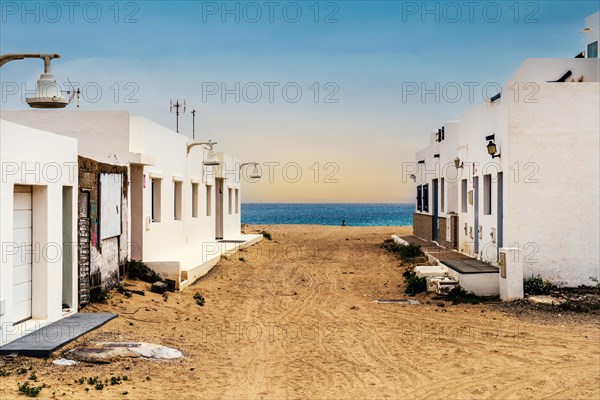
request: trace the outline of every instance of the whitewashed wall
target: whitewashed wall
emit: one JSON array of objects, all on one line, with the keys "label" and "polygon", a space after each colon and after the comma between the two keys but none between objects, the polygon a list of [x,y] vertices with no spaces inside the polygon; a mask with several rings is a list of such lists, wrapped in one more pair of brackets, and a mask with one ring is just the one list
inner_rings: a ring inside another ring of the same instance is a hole
[{"label": "whitewashed wall", "polygon": [[[63,283],[63,261],[62,257],[63,233],[62,213],[63,205],[63,186],[71,187],[73,192],[72,201],[72,243],[77,244],[76,228],[77,192],[78,179],[77,166],[77,140],[0,120],[0,164],[2,176],[0,182],[0,240],[2,247],[2,256],[0,262],[0,298],[5,304],[5,313],[0,316],[0,345],[15,337],[10,334],[26,329],[32,329],[37,325],[57,320],[62,317]],[[32,315],[33,319],[26,323],[13,327],[14,319],[11,311],[13,283],[12,268],[13,256],[8,247],[13,243],[13,192],[15,184],[33,185],[33,244]],[[72,281],[70,305],[77,308],[77,268],[76,257],[72,257]],[[76,247],[72,248],[76,255]]]}]

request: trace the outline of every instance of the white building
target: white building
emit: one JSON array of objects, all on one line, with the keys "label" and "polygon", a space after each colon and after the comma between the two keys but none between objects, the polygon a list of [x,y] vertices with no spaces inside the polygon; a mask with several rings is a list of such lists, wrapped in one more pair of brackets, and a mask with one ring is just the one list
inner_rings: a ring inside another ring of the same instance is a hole
[{"label": "white building", "polygon": [[[3,251],[2,267],[0,271],[0,323],[3,328],[2,344],[28,332],[31,326],[38,327],[61,317],[63,303],[73,312],[89,301],[89,290],[106,291],[118,282],[127,259],[142,260],[166,278],[174,280],[177,288],[186,287],[211,269],[225,253],[261,240],[261,235],[242,235],[241,230],[240,162],[225,153],[217,153],[220,166],[205,166],[206,149],[201,146],[188,146],[194,143],[189,138],[141,117],[133,117],[127,112],[40,110],[2,111],[2,200],[0,204],[2,245],[20,244]],[[23,253],[22,247],[32,244],[42,248],[69,243],[69,252],[52,259],[29,260]],[[34,167],[60,166],[60,179],[51,180],[47,175],[29,173]],[[27,240],[20,234],[28,230],[32,232]],[[31,199],[29,209],[23,209],[27,197]],[[26,215],[34,215],[31,223],[23,220]],[[27,267],[20,261],[25,256]],[[14,172],[13,164],[21,168]],[[50,274],[51,268],[60,268]]]},{"label": "white building", "polygon": [[77,164],[77,140],[0,120],[0,165],[1,169],[0,192],[0,236],[2,258],[0,262],[0,345],[78,310],[77,281],[78,270],[75,244],[77,243],[76,223],[78,171]]},{"label": "white building", "polygon": [[[512,271],[513,265],[525,276],[539,275],[561,286],[596,285],[599,279],[599,181],[599,157],[600,61],[597,52],[599,13],[586,18],[586,26],[592,26],[591,33],[586,33],[587,54],[596,58],[544,59],[527,59],[502,88],[501,95],[475,105],[456,122],[446,123],[442,137],[436,132],[431,135],[429,146],[416,154],[417,209],[414,215],[414,232],[417,237],[436,241],[441,245],[498,266],[500,253],[511,254],[504,262]],[[510,276],[499,278],[498,294],[501,287]],[[512,282],[521,286],[522,278]],[[512,296],[502,293],[503,298]]]}]

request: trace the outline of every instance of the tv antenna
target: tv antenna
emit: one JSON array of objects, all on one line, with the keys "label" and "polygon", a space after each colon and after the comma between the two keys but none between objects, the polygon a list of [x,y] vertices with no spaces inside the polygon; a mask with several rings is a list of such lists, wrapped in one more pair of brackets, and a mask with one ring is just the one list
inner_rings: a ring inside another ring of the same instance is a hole
[{"label": "tv antenna", "polygon": [[81,93],[79,88],[75,89],[70,79],[67,79],[69,84],[71,88],[70,90],[67,90],[67,94],[69,97],[67,102],[71,103],[74,97],[77,96],[77,108],[80,108],[80,95]]},{"label": "tv antenna", "polygon": [[195,139],[195,117],[196,111],[194,108],[191,112],[192,116],[193,128],[193,139]]},{"label": "tv antenna", "polygon": [[179,110],[181,106],[183,109],[183,113],[187,112],[186,111],[186,101],[187,100],[183,99],[183,103],[179,103],[179,101],[177,98],[175,103],[174,105],[172,99],[170,99],[170,113],[174,112],[173,111],[173,108],[175,108],[176,120],[176,132],[179,133],[179,116],[180,112]]}]

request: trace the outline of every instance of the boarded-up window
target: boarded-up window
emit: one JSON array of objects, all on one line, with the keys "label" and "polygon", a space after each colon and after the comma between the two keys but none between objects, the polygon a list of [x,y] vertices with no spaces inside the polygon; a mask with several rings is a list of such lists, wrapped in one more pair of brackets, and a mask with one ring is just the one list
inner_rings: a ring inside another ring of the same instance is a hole
[{"label": "boarded-up window", "polygon": [[100,174],[100,240],[112,237],[121,235],[121,218],[122,174]]},{"label": "boarded-up window", "polygon": [[173,185],[174,191],[174,220],[182,220],[183,198],[183,185],[181,181],[174,181]]},{"label": "boarded-up window", "polygon": [[235,189],[235,213],[238,214],[239,214],[240,210],[240,204],[239,189]]},{"label": "boarded-up window", "polygon": [[206,185],[206,216],[211,216],[212,214],[212,186],[210,185]]},{"label": "boarded-up window", "polygon": [[467,194],[468,184],[466,179],[461,180],[461,212],[466,213],[467,211]]},{"label": "boarded-up window", "polygon": [[193,218],[197,218],[199,213],[198,208],[199,210],[199,184],[195,183],[192,183],[192,216]]}]

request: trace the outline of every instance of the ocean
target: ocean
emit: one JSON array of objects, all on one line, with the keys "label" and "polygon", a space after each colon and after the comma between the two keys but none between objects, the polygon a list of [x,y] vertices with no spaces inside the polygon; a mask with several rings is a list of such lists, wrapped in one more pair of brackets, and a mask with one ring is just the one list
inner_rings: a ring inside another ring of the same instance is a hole
[{"label": "ocean", "polygon": [[241,212],[242,223],[249,224],[292,224],[339,225],[345,220],[348,226],[412,226],[412,215],[415,208],[414,204],[301,204],[279,203],[242,203]]}]

